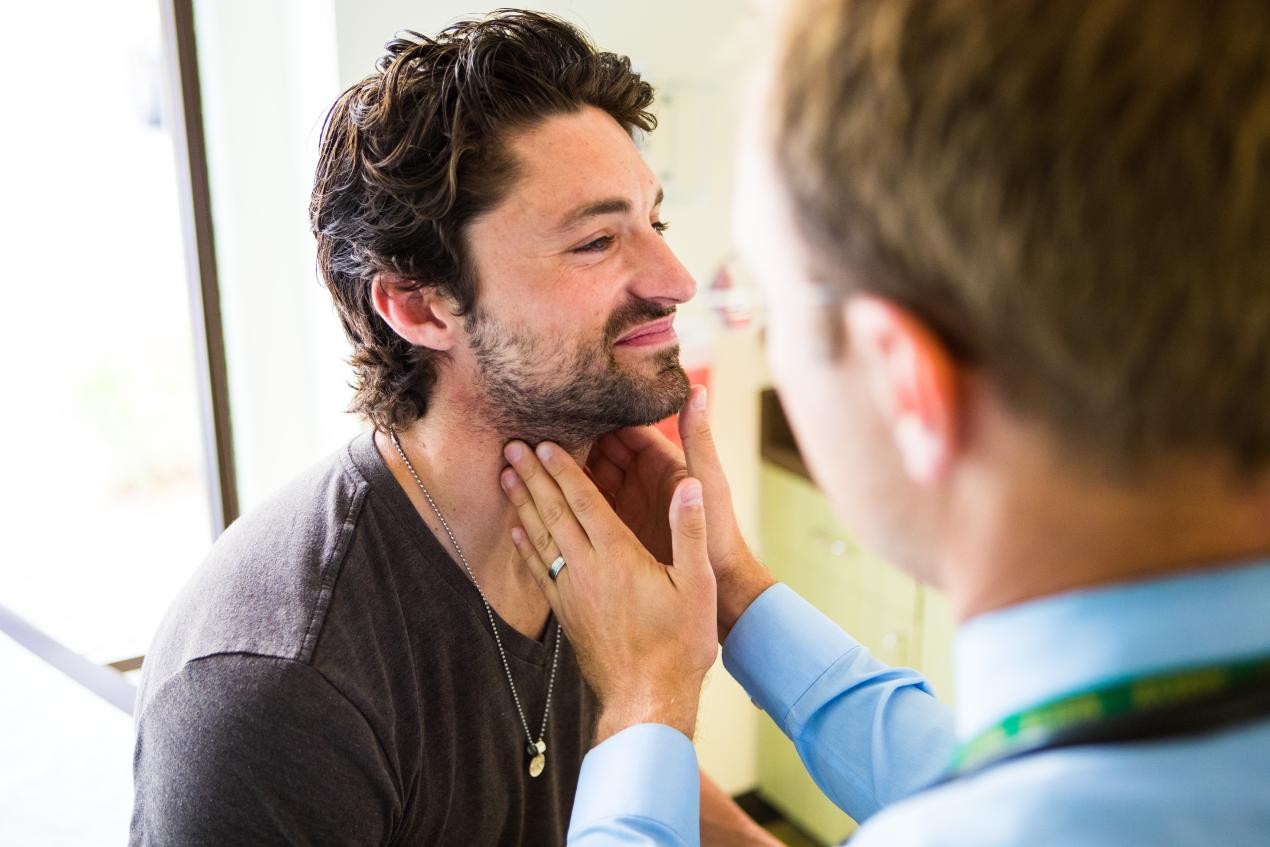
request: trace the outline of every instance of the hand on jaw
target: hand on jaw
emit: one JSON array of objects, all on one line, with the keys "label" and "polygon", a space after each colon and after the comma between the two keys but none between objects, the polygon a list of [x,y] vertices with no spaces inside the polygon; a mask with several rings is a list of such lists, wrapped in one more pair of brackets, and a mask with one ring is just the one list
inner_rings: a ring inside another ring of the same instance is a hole
[{"label": "hand on jaw", "polygon": [[717,455],[709,424],[704,387],[697,386],[680,412],[678,422],[683,451],[652,427],[629,428],[604,436],[592,447],[587,466],[593,480],[609,497],[617,513],[646,547],[663,561],[670,544],[669,510],[670,494],[678,480],[690,475],[702,483],[707,524],[708,553],[718,586],[718,639],[723,643],[737,619],[760,593],[775,582],[766,568],[759,563],[745,543],[736,520],[729,483]]},{"label": "hand on jaw", "polygon": [[[735,522],[727,482],[715,456],[705,412],[704,390],[699,387],[681,412],[680,427],[688,457],[652,429],[627,429],[601,439],[588,460],[590,476],[557,446],[544,442],[534,452],[518,441],[508,444],[504,454],[513,467],[504,471],[500,480],[522,523],[512,534],[525,565],[530,568],[575,648],[581,667],[602,705],[596,743],[628,726],[646,722],[665,723],[692,736],[702,680],[716,658],[717,644],[752,600],[774,581],[747,549]],[[554,582],[547,577],[547,568],[560,555],[569,563]]]}]

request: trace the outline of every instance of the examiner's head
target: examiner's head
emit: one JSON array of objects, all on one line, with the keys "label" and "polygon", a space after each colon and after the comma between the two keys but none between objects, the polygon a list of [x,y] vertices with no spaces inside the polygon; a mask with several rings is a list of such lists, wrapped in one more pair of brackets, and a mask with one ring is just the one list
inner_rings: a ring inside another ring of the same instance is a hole
[{"label": "examiner's head", "polygon": [[[939,579],[943,542],[957,525],[990,534],[994,497],[1026,497],[1029,486],[1176,495],[1188,485],[1195,509],[1177,509],[1185,522],[1220,504],[1257,501],[1263,528],[1270,525],[1265,493],[1270,453],[1270,6],[1258,0],[1105,3],[1082,0],[812,0],[791,4],[754,102],[740,169],[738,240],[770,292],[770,358],[794,427],[824,488],[866,540],[910,570]],[[1254,526],[1258,513],[1231,507],[1224,528]],[[1062,515],[1029,515],[1017,500],[1010,508],[1038,525]],[[1116,493],[1099,505],[1119,509]]]},{"label": "examiner's head", "polygon": [[671,415],[686,398],[688,387],[671,324],[676,305],[693,295],[695,285],[662,238],[661,189],[634,145],[636,133],[653,131],[652,90],[624,57],[598,51],[580,32],[557,18],[529,12],[503,11],[482,19],[459,22],[432,38],[413,33],[390,42],[374,73],[345,91],[328,115],[310,210],[321,270],[351,342],[358,379],[354,407],[381,429],[404,429],[429,413],[440,393],[453,403],[451,412],[502,437],[578,445],[619,426],[649,423]]}]

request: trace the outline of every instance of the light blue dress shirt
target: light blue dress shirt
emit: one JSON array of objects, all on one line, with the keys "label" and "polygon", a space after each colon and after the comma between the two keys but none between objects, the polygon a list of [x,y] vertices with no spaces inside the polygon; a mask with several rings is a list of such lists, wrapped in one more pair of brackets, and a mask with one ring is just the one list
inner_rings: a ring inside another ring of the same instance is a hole
[{"label": "light blue dress shirt", "polygon": [[[1052,596],[977,617],[958,631],[955,652],[959,710],[956,723],[915,671],[887,667],[785,585],[772,586],[741,616],[724,646],[724,665],[793,741],[813,778],[831,799],[863,824],[851,847],[962,845],[1083,845],[1270,845],[1270,719],[1194,738],[1054,750],[1012,761],[928,791],[920,791],[941,773],[955,745],[1020,709],[1107,681],[1185,666],[1270,654],[1270,563],[1256,563]],[[569,832],[569,843],[578,847],[618,844],[697,845],[699,841],[697,762],[690,741],[678,731],[659,725],[640,725],[620,732],[592,750],[584,761]]]}]

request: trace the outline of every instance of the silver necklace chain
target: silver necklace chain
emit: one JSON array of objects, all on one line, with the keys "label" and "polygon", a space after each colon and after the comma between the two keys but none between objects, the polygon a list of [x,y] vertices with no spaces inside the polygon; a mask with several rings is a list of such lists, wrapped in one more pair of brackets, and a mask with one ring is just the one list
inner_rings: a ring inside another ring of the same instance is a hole
[{"label": "silver necklace chain", "polygon": [[400,457],[435,514],[456,552],[460,561],[477,590],[489,618],[496,645],[505,671],[513,699],[528,742],[528,750],[531,757],[545,755],[545,738],[559,657],[562,634],[559,622],[556,628],[556,640],[541,726],[537,742],[533,737],[513,680],[508,660],[501,639],[495,614],[457,540],[446,519],[405,453],[395,431],[388,433]]}]

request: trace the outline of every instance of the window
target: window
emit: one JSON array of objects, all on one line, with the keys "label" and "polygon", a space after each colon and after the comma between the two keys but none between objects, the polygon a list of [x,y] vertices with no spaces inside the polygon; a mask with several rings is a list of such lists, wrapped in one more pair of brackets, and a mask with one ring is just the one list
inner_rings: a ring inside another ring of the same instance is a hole
[{"label": "window", "polygon": [[0,351],[6,368],[0,442],[7,446],[0,476],[0,535],[7,543],[0,565],[0,602],[63,645],[100,664],[142,655],[172,597],[203,556],[220,519],[207,492],[219,490],[221,475],[206,462],[201,381],[206,359],[198,302],[192,320],[183,221],[189,220],[174,132],[184,142],[169,85],[159,5],[152,0],[65,0],[56,4],[25,4],[20,18],[9,21],[0,34],[0,66],[9,85],[5,133],[0,133],[0,160],[5,161],[5,291],[0,320]]}]

